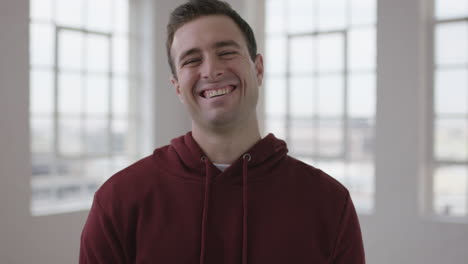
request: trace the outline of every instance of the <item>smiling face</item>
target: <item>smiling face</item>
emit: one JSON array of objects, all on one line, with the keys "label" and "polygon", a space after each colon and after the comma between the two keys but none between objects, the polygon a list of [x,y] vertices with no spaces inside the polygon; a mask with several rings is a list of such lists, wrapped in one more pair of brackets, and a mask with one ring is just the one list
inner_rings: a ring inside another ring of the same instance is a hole
[{"label": "smiling face", "polygon": [[171,80],[181,101],[187,108],[193,120],[193,125],[208,129],[216,129],[230,127],[239,127],[249,120],[256,119],[256,106],[258,98],[258,86],[262,84],[263,74],[263,60],[261,55],[257,55],[254,61],[250,58],[246,42],[240,30],[233,20],[226,16],[211,15],[198,18],[180,27],[175,33],[171,49],[171,54],[176,74]]}]

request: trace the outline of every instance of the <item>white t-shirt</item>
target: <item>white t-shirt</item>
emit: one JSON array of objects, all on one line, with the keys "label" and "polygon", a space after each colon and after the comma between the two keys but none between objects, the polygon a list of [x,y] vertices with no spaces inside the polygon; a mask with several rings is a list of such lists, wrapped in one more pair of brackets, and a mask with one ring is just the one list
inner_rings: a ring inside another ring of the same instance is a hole
[{"label": "white t-shirt", "polygon": [[229,164],[219,164],[213,163],[213,165],[217,167],[220,171],[223,171],[231,165]]}]

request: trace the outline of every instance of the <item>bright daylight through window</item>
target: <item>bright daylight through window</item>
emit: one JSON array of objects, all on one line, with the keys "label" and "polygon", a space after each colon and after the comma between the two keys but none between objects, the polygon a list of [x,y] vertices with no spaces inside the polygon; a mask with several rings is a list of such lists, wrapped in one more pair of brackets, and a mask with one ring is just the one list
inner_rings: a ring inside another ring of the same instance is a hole
[{"label": "bright daylight through window", "polygon": [[376,0],[266,0],[266,81],[265,85],[266,101],[266,130],[287,141],[292,155],[323,170],[344,184],[350,191],[357,210],[361,212],[372,212],[374,202],[374,142],[376,81],[375,77],[376,67]]},{"label": "bright daylight through window", "polygon": [[468,1],[454,0],[435,0],[434,50],[434,99],[433,140],[434,144],[433,151],[433,164],[432,207],[435,214],[444,216],[461,217],[466,217],[468,212],[468,73]]},{"label": "bright daylight through window", "polygon": [[125,166],[136,152],[136,144],[133,131],[138,125],[136,115],[132,108],[138,85],[138,77],[129,70],[130,57],[129,53],[131,44],[136,38],[129,33],[129,0],[30,0],[30,111],[32,174],[32,192],[31,209],[33,214],[40,214],[67,211],[88,208],[97,187],[113,173]]}]

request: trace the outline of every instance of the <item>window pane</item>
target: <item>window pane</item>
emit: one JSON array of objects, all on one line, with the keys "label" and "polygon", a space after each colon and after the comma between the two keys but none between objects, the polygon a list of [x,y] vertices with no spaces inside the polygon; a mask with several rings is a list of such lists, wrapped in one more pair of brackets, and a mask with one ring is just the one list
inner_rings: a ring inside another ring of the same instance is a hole
[{"label": "window pane", "polygon": [[346,21],[347,13],[347,7],[346,0],[318,0],[319,6],[319,21],[318,25],[320,30],[330,30],[343,29],[345,25]]},{"label": "window pane", "polygon": [[467,161],[468,155],[467,156],[468,145],[467,136],[468,138],[467,124],[467,120],[463,119],[440,119],[435,121],[435,156],[437,160],[462,161]]},{"label": "window pane", "polygon": [[319,147],[318,149],[320,157],[334,157],[339,158],[343,151],[343,121],[334,119],[320,119],[319,122],[319,128],[318,132],[319,136]]},{"label": "window pane", "polygon": [[86,59],[87,65],[87,70],[91,72],[109,72],[110,61],[109,58],[109,39],[106,37],[98,35],[88,34],[86,40],[87,40],[86,45],[86,49],[87,55]]},{"label": "window pane", "polygon": [[435,108],[436,114],[468,114],[468,69],[460,69],[458,70],[440,70],[436,72],[436,79],[434,99],[435,101]]},{"label": "window pane", "polygon": [[49,20],[49,22],[52,18],[52,0],[30,0],[30,15],[32,19],[45,20]]},{"label": "window pane", "polygon": [[357,70],[374,70],[376,62],[376,53],[375,28],[365,28],[363,29],[349,30],[349,48],[348,46],[349,65],[350,71]]},{"label": "window pane", "polygon": [[435,35],[436,39],[435,43],[436,53],[436,64],[440,65],[461,64],[468,64],[468,23],[463,22],[461,23],[454,23],[440,24],[436,26],[436,30]]},{"label": "window pane", "polygon": [[117,32],[123,33],[128,32],[129,24],[129,9],[128,0],[113,0],[115,14],[114,12],[114,21],[113,23]]},{"label": "window pane", "polygon": [[113,40],[113,66],[114,66],[113,70],[118,73],[121,74],[127,74],[129,69],[129,54],[128,39],[124,37],[114,37]]},{"label": "window pane", "polygon": [[326,35],[320,35],[318,38],[318,55],[319,53],[318,62],[318,67],[320,72],[338,72],[344,70],[344,52],[343,50],[344,46],[343,39],[342,35],[334,34],[330,34]]},{"label": "window pane", "polygon": [[30,64],[35,66],[37,65],[44,66],[48,66],[52,67],[54,64],[54,55],[55,43],[54,41],[55,37],[55,33],[54,29],[51,25],[35,24],[31,24],[30,27]]},{"label": "window pane", "polygon": [[266,114],[269,116],[284,116],[286,112],[286,83],[284,78],[268,78],[265,85],[266,107]]},{"label": "window pane", "polygon": [[266,49],[265,64],[265,69],[266,73],[270,75],[275,74],[286,74],[286,58],[287,54],[286,45],[286,37],[271,37],[267,39]]},{"label": "window pane", "polygon": [[128,143],[128,121],[126,120],[114,120],[112,124],[112,143],[111,150],[113,154],[123,154],[127,151]]},{"label": "window pane", "polygon": [[351,8],[351,25],[368,25],[376,23],[376,0],[352,0],[351,2],[350,0]]},{"label": "window pane", "polygon": [[285,5],[283,0],[268,0],[265,2],[266,14],[269,14],[264,17],[266,18],[265,25],[266,33],[279,33],[284,32],[285,25],[286,23],[284,13],[285,15]]},{"label": "window pane", "polygon": [[91,30],[102,31],[107,32],[111,31],[111,18],[112,6],[110,0],[87,0],[87,28]]},{"label": "window pane", "polygon": [[312,165],[320,169],[326,173],[342,183],[342,184],[346,185],[346,184],[345,163],[343,161],[329,160],[330,161],[324,160],[317,160],[314,165],[313,163]]},{"label": "window pane", "polygon": [[467,178],[467,170],[466,166],[452,166],[448,167],[440,167],[435,170],[434,185],[434,207],[436,214],[450,216],[467,216],[467,192],[468,194],[467,185],[468,185]]},{"label": "window pane", "polygon": [[349,76],[348,99],[348,113],[350,117],[357,118],[371,118],[375,116],[376,100],[375,102],[376,95],[375,82],[375,78],[374,74],[353,74]]},{"label": "window pane", "polygon": [[468,12],[468,2],[464,0],[436,0],[435,9],[436,13],[436,17],[439,19],[453,18],[456,17],[465,16]]},{"label": "window pane", "polygon": [[108,142],[109,138],[108,133],[108,121],[105,119],[97,119],[93,118],[86,120],[86,134],[85,138],[86,150],[87,154],[96,155],[103,155],[109,152]]},{"label": "window pane", "polygon": [[373,207],[374,197],[374,167],[372,162],[355,162],[347,164],[347,180],[345,185],[349,190],[354,204],[357,210],[361,212],[368,212],[372,211]]},{"label": "window pane", "polygon": [[54,98],[53,79],[53,75],[51,71],[31,70],[30,73],[30,112],[33,114],[53,114],[53,108],[54,104],[53,100]]},{"label": "window pane", "polygon": [[291,38],[290,46],[290,60],[291,66],[290,70],[292,74],[299,74],[310,73],[310,74],[314,72],[314,66],[315,56],[314,52],[316,51],[315,44],[313,37],[308,36],[304,37]]},{"label": "window pane", "polygon": [[[84,171],[85,175],[89,178],[99,179],[103,180],[107,178],[111,175],[112,164],[113,162],[111,159],[107,158],[94,158],[96,159],[91,159],[84,162],[84,167],[85,165]],[[87,191],[92,195],[96,191],[93,185],[88,185],[88,189]],[[101,183],[98,179],[95,183],[100,185]]]},{"label": "window pane", "polygon": [[289,129],[290,133],[289,143],[289,147],[294,155],[313,155],[316,148],[314,143],[316,140],[317,133],[316,132],[314,122],[311,118],[296,118],[292,117],[290,127]]},{"label": "window pane", "polygon": [[115,78],[113,84],[113,92],[112,97],[113,95],[113,103],[112,101],[113,113],[114,115],[123,117],[128,116],[129,110],[129,99],[130,101],[129,94],[129,87],[128,80],[124,78]]},{"label": "window pane", "polygon": [[350,160],[362,162],[363,161],[371,161],[373,157],[374,149],[374,124],[373,120],[359,118],[352,118],[348,120],[349,129],[348,146],[348,155]]},{"label": "window pane", "polygon": [[53,164],[53,160],[52,156],[48,153],[41,153],[33,152],[31,156],[32,174],[33,177],[36,178],[52,175],[54,173]]},{"label": "window pane", "polygon": [[66,26],[79,27],[83,26],[83,0],[72,0],[74,1],[66,0],[56,0],[56,15],[57,23],[62,26]]},{"label": "window pane", "polygon": [[338,75],[327,75],[319,78],[318,89],[318,98],[319,112],[320,116],[334,117],[343,116],[343,109],[344,111],[343,100],[344,96],[343,92],[344,90],[343,85],[344,85],[342,76]]},{"label": "window pane", "polygon": [[82,79],[80,74],[63,73],[59,75],[58,84],[58,107],[59,113],[77,114],[82,112]]},{"label": "window pane", "polygon": [[75,31],[61,30],[59,33],[59,67],[66,69],[81,70],[83,66],[83,33]]},{"label": "window pane", "polygon": [[53,151],[53,125],[51,117],[43,117],[39,118],[32,118],[30,123],[31,127],[31,152],[36,153],[49,153]]},{"label": "window pane", "polygon": [[313,31],[315,27],[314,24],[315,24],[314,13],[315,15],[314,1],[306,0],[290,0],[285,2],[289,3],[287,7],[288,13],[288,32],[295,33]]},{"label": "window pane", "polygon": [[109,113],[109,83],[108,76],[102,75],[88,75],[86,81],[87,81],[86,88],[86,95],[85,106],[87,114],[99,114],[101,115]]},{"label": "window pane", "polygon": [[265,120],[265,131],[268,133],[273,133],[276,137],[281,139],[285,139],[285,118],[283,117],[271,117],[267,116]]},{"label": "window pane", "polygon": [[83,145],[81,133],[81,122],[78,118],[73,118],[63,119],[63,118],[59,120],[59,150],[61,155],[68,156],[80,156],[82,152],[82,147]]},{"label": "window pane", "polygon": [[296,77],[291,79],[290,94],[290,113],[292,117],[310,117],[315,113],[314,109],[316,106],[316,99],[314,85],[314,79],[311,77]]}]

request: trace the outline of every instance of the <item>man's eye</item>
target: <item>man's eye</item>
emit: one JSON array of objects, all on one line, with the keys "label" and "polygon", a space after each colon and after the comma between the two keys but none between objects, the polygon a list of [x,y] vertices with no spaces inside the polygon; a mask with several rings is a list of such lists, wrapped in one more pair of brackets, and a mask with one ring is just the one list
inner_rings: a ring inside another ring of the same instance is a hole
[{"label": "man's eye", "polygon": [[238,53],[235,51],[222,51],[224,52],[220,52],[219,55],[223,57],[229,57],[234,55]]},{"label": "man's eye", "polygon": [[199,62],[201,60],[197,58],[194,59],[190,59],[184,62],[183,65],[183,66],[188,65],[194,64]]}]

